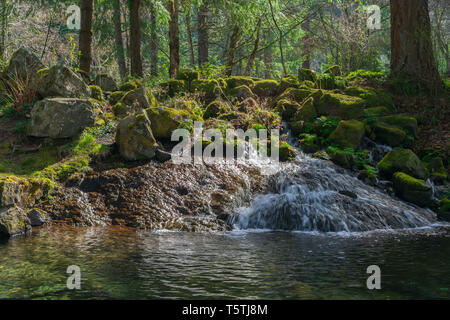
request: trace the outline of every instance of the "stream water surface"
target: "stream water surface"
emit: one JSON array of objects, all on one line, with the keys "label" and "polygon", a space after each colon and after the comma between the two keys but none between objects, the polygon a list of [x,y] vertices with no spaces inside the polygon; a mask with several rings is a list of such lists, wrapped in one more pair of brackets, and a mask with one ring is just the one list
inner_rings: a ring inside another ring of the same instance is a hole
[{"label": "stream water surface", "polygon": [[[216,233],[149,232],[117,227],[98,228],[52,227],[36,229],[28,236],[15,238],[0,244],[0,298],[53,299],[218,299],[425,299],[450,299],[450,227],[435,225],[411,230],[377,231],[358,233],[319,233],[252,230]],[[367,275],[366,270],[369,265],[378,265],[381,269],[381,290],[368,290],[366,286]],[[68,275],[66,271],[71,264],[81,267],[81,290],[68,290],[66,284]]]}]

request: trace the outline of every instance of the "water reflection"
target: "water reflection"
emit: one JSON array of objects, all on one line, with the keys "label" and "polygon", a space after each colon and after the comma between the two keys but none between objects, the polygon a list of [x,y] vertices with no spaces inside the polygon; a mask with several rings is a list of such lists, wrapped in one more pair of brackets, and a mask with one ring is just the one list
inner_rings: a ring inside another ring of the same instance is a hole
[{"label": "water reflection", "polygon": [[[69,299],[122,299],[187,298],[194,299],[209,298],[252,299],[258,298],[275,299],[328,299],[345,298],[356,299],[449,298],[450,270],[450,228],[442,226],[411,231],[371,232],[360,234],[318,234],[278,232],[247,232],[237,231],[225,234],[212,234],[136,231],[118,227],[96,228],[54,227],[37,230],[27,237],[16,238],[0,245],[0,298]],[[365,287],[367,276],[366,267],[373,264],[380,265],[382,273],[382,291],[370,291]],[[79,265],[82,273],[82,289],[78,291],[66,290],[66,270],[69,265]]]}]

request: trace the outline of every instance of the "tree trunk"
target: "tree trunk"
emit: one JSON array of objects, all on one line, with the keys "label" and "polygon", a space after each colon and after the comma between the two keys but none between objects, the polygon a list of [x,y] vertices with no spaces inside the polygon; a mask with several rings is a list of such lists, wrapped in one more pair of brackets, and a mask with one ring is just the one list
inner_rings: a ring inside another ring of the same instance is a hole
[{"label": "tree trunk", "polygon": [[[264,51],[264,58],[263,56],[264,62],[264,66],[265,70],[264,71],[264,75],[265,79],[271,79],[272,75],[271,74],[271,69],[273,57],[273,53],[272,46],[268,46]],[[270,34],[268,30],[265,34],[266,43],[270,41],[269,36]]]},{"label": "tree trunk", "polygon": [[311,44],[310,42],[311,40],[309,36],[309,28],[310,24],[309,19],[303,24],[302,29],[304,30],[305,34],[302,39],[302,55],[304,59],[302,63],[302,68],[305,69],[311,69],[311,65],[310,61],[311,55]]},{"label": "tree trunk", "polygon": [[151,75],[157,77],[159,72],[158,71],[158,61],[159,39],[156,31],[157,25],[156,14],[156,10],[153,2],[152,1],[150,8],[150,14],[151,32],[150,39],[151,37],[150,52],[151,50],[150,55],[151,55],[150,60],[150,71]]},{"label": "tree trunk", "polygon": [[175,78],[178,69],[179,63],[179,30],[178,25],[179,9],[178,0],[169,0],[167,7],[170,15],[169,30],[169,39],[170,59],[169,74],[171,78]]},{"label": "tree trunk", "polygon": [[1,0],[1,29],[0,50],[0,58],[3,59],[5,58],[6,44],[6,38],[8,22],[8,10],[6,0]]},{"label": "tree trunk", "polygon": [[231,76],[233,71],[235,54],[236,54],[237,43],[239,39],[240,34],[240,30],[239,26],[235,25],[233,29],[230,37],[228,53],[226,65],[226,72],[228,76]]},{"label": "tree trunk", "polygon": [[260,36],[260,31],[262,19],[260,18],[258,21],[258,23],[256,29],[256,35],[253,49],[249,57],[245,73],[246,76],[250,76],[251,75],[251,71],[253,67],[253,63],[255,58],[258,51]]},{"label": "tree trunk", "polygon": [[279,35],[279,46],[281,62],[283,69],[283,73],[285,77],[287,75],[287,71],[284,58],[283,47],[282,42],[283,44],[283,33],[276,20],[274,12],[273,7],[271,0],[268,0],[270,8],[272,19],[278,31]]},{"label": "tree trunk", "polygon": [[115,34],[116,52],[118,65],[119,67],[119,71],[121,79],[124,79],[128,73],[126,65],[125,56],[125,52],[123,42],[122,33],[121,10],[120,0],[114,0],[114,13],[113,17],[114,21]]},{"label": "tree trunk", "polygon": [[208,6],[208,0],[203,0],[202,4],[198,10],[198,63],[199,67],[208,62],[209,39],[208,36],[208,15],[209,11]]},{"label": "tree trunk", "polygon": [[138,77],[143,77],[142,57],[141,48],[141,38],[140,15],[140,10],[141,0],[129,0],[130,10],[130,47],[131,69],[131,75]]},{"label": "tree trunk", "polygon": [[433,53],[431,37],[431,27],[428,6],[428,0],[390,0],[391,18],[391,76],[411,80],[432,91],[440,90],[442,87],[442,82],[439,75]]},{"label": "tree trunk", "polygon": [[89,77],[91,73],[92,55],[92,40],[93,36],[92,32],[93,18],[93,0],[82,0],[81,12],[81,16],[79,38],[80,62],[80,70],[86,73]]},{"label": "tree trunk", "polygon": [[185,0],[185,2],[182,2],[183,8],[184,6],[185,23],[187,36],[189,53],[190,61],[190,67],[193,68],[195,67],[195,61],[194,48],[192,32],[191,21],[191,1],[189,0]]}]

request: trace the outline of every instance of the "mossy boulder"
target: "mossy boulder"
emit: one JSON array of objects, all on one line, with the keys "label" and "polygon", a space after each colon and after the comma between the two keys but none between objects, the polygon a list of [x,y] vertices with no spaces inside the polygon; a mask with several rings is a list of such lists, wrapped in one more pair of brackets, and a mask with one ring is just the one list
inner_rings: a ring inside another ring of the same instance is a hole
[{"label": "mossy boulder", "polygon": [[34,106],[30,114],[31,120],[29,124],[27,134],[33,137],[49,137],[54,139],[63,138],[68,138],[73,137],[80,133],[83,129],[95,125],[96,117],[95,107],[89,99],[61,98],[47,98],[37,102]]},{"label": "mossy boulder", "polygon": [[112,92],[109,98],[109,104],[114,105],[120,101],[127,92],[121,91],[114,91],[116,92]]},{"label": "mossy boulder", "polygon": [[156,139],[170,139],[173,131],[179,127],[185,120],[202,121],[203,119],[196,115],[191,114],[188,110],[178,110],[173,108],[167,107],[146,108],[146,112],[151,123],[151,129],[153,134]]},{"label": "mossy boulder", "polygon": [[112,92],[117,91],[118,87],[117,83],[113,77],[105,73],[100,73],[98,74],[97,74],[93,82],[93,84],[100,87],[103,91],[108,92]]},{"label": "mossy boulder", "polygon": [[177,71],[176,80],[180,80],[184,81],[185,87],[188,90],[190,90],[190,85],[194,80],[198,80],[200,79],[200,75],[199,71],[195,70],[185,69],[180,69]]},{"label": "mossy boulder", "polygon": [[342,167],[346,168],[350,168],[352,160],[350,155],[340,150],[335,150],[330,154],[330,158],[332,162]]},{"label": "mossy boulder", "polygon": [[380,106],[381,107],[376,107],[368,108],[364,109],[364,117],[369,118],[379,118],[379,117],[388,115],[391,113],[388,108]]},{"label": "mossy boulder", "polygon": [[319,74],[315,83],[316,88],[321,89],[327,90],[331,90],[336,88],[335,78],[333,75],[329,74]]},{"label": "mossy boulder", "polygon": [[341,118],[345,120],[354,119],[359,119],[363,117],[364,111],[364,102],[361,98],[340,94],[329,92],[324,92],[320,97],[314,99],[316,110],[319,115],[332,116],[336,116]]},{"label": "mossy boulder", "polygon": [[329,74],[333,76],[341,76],[342,74],[341,69],[338,65],[334,65],[329,67],[324,71],[324,74]]},{"label": "mossy boulder", "polygon": [[277,99],[277,101],[279,101],[285,99],[292,101],[294,101],[300,104],[315,91],[312,89],[303,89],[289,88],[283,92]]},{"label": "mossy boulder", "polygon": [[239,112],[249,113],[256,109],[259,105],[258,104],[254,98],[249,98],[237,103],[235,107]]},{"label": "mossy boulder", "polygon": [[90,90],[88,86],[77,73],[61,64],[59,64],[50,68],[46,75],[39,81],[38,93],[42,98],[53,97],[76,98],[86,99],[90,97]]},{"label": "mossy boulder", "polygon": [[218,97],[222,94],[222,90],[217,80],[193,80],[191,83],[190,88],[191,92],[198,92],[202,94],[203,94],[205,100],[207,101],[211,101]]},{"label": "mossy boulder", "polygon": [[357,150],[361,143],[365,133],[364,123],[356,120],[343,121],[344,120],[339,122],[339,124],[329,137],[330,141],[338,146],[343,149],[352,148],[353,150]]},{"label": "mossy boulder", "polygon": [[436,181],[440,183],[441,183],[447,179],[447,172],[443,163],[443,159],[440,157],[436,157],[432,159],[426,164],[426,168],[428,171],[432,180]]},{"label": "mossy boulder", "polygon": [[374,107],[383,106],[389,108],[392,106],[392,97],[387,93],[381,90],[377,90],[370,87],[365,87],[353,86],[347,88],[344,90],[345,94],[352,96],[358,97],[364,100],[367,107]]},{"label": "mossy boulder", "polygon": [[257,95],[261,97],[270,97],[275,96],[278,92],[279,88],[279,84],[277,81],[273,80],[259,80],[261,81],[257,81],[254,83],[253,92]]},{"label": "mossy boulder", "polygon": [[298,77],[294,75],[287,75],[287,76],[282,78],[280,82],[279,89],[280,92],[284,92],[286,89],[291,88],[299,88],[299,87],[301,83]]},{"label": "mossy boulder", "polygon": [[121,102],[117,102],[113,107],[113,112],[116,117],[124,118],[125,117],[128,115],[130,109],[128,106]]},{"label": "mossy boulder", "polygon": [[103,99],[103,93],[102,88],[96,85],[90,85],[89,87],[91,92],[91,96],[90,97],[99,101],[102,101]]},{"label": "mossy boulder", "polygon": [[395,194],[400,198],[407,201],[423,207],[432,206],[432,187],[426,184],[424,180],[417,179],[405,173],[401,172],[396,172],[393,176],[393,183]]},{"label": "mossy boulder", "polygon": [[253,92],[248,86],[244,85],[242,85],[229,90],[229,95],[232,96],[236,97],[237,99],[241,101],[251,98],[255,99],[256,98]]},{"label": "mossy boulder", "polygon": [[20,234],[25,232],[31,229],[31,225],[29,220],[24,210],[16,206],[15,207],[5,208],[0,208],[0,238],[8,238],[14,235]]},{"label": "mossy boulder", "polygon": [[166,91],[168,96],[172,97],[176,95],[177,93],[182,92],[185,88],[185,81],[183,80],[169,80],[160,84],[161,88]]},{"label": "mossy boulder", "polygon": [[302,68],[303,69],[299,69],[298,76],[299,80],[302,81],[308,80],[309,81],[316,82],[317,78],[317,75],[313,70]]},{"label": "mossy boulder", "polygon": [[384,116],[380,118],[380,121],[397,127],[401,128],[407,132],[410,136],[417,137],[418,135],[418,124],[416,118],[412,117],[413,116],[394,115],[390,115],[388,116]]},{"label": "mossy boulder", "polygon": [[158,106],[158,102],[149,89],[144,87],[139,87],[139,88],[128,92],[124,95],[120,101],[123,104],[130,107],[130,113],[136,112],[137,110],[144,109],[151,107],[155,107]]},{"label": "mossy boulder", "polygon": [[228,104],[224,102],[219,100],[215,100],[208,105],[203,115],[204,119],[220,117],[218,116],[222,115],[227,114],[231,112],[231,108]]},{"label": "mossy boulder", "polygon": [[301,105],[297,102],[286,99],[281,99],[283,100],[279,100],[275,109],[275,111],[279,113],[284,121],[289,121],[294,118],[297,112],[301,107]]},{"label": "mossy boulder", "polygon": [[147,115],[147,113],[143,110],[121,120],[118,125],[116,135],[116,142],[120,153],[123,158],[130,161],[143,160],[150,159],[155,157],[158,145],[153,135],[151,127],[151,123]]},{"label": "mossy boulder", "polygon": [[421,179],[426,179],[427,176],[425,168],[423,164],[414,152],[409,149],[398,148],[394,148],[385,155],[384,157],[377,165],[379,172],[382,177],[390,179],[395,172],[403,172],[416,178]]},{"label": "mossy boulder", "polygon": [[310,97],[305,100],[301,106],[297,111],[294,117],[297,120],[310,122],[317,118],[317,113],[314,104],[314,97]]},{"label": "mossy boulder", "polygon": [[296,152],[294,148],[286,142],[282,141],[280,141],[279,148],[279,160],[282,162],[290,161],[296,158]]},{"label": "mossy boulder", "polygon": [[226,81],[227,85],[228,88],[231,89],[241,86],[253,87],[255,82],[251,77],[239,76],[233,76],[223,79]]},{"label": "mossy boulder", "polygon": [[396,147],[401,145],[405,141],[406,135],[405,131],[397,127],[382,122],[378,122],[373,125],[372,133],[370,137],[377,142],[383,144],[388,145],[392,147]]}]

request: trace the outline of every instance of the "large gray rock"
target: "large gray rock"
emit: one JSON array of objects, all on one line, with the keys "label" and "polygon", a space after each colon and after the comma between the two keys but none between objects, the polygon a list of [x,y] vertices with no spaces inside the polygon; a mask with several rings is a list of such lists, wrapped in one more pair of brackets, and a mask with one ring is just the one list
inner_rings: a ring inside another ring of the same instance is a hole
[{"label": "large gray rock", "polygon": [[144,87],[141,87],[135,90],[131,91],[130,91],[124,95],[120,102],[128,106],[136,106],[139,110],[142,109],[146,109],[155,106],[154,99],[153,95],[151,93],[148,89]]},{"label": "large gray rock", "polygon": [[37,84],[37,71],[45,67],[37,56],[31,53],[24,48],[20,48],[13,54],[7,67],[5,71],[6,75],[10,78],[19,80],[25,82],[32,86]]},{"label": "large gray rock", "polygon": [[24,210],[16,206],[14,207],[4,208],[0,208],[0,238],[8,238],[14,235],[23,233],[31,229],[31,225],[29,220]]},{"label": "large gray rock", "polygon": [[36,103],[31,112],[31,120],[28,129],[28,135],[36,137],[67,138],[75,136],[81,132],[84,128],[95,125],[96,114],[94,107],[90,100],[86,99],[62,98],[47,98]]},{"label": "large gray rock", "polygon": [[123,158],[130,161],[150,159],[155,157],[158,146],[151,129],[151,123],[145,111],[140,112],[129,116],[120,121],[117,129],[116,138],[116,142],[119,148],[120,153]]},{"label": "large gray rock", "polygon": [[50,97],[79,98],[90,98],[90,90],[87,84],[82,80],[81,76],[63,65],[59,64],[50,68],[40,81],[39,85],[38,92],[43,98]]},{"label": "large gray rock", "polygon": [[99,74],[97,74],[93,84],[98,86],[104,91],[109,92],[113,92],[118,90],[118,87],[116,81],[110,75],[103,73]]}]

